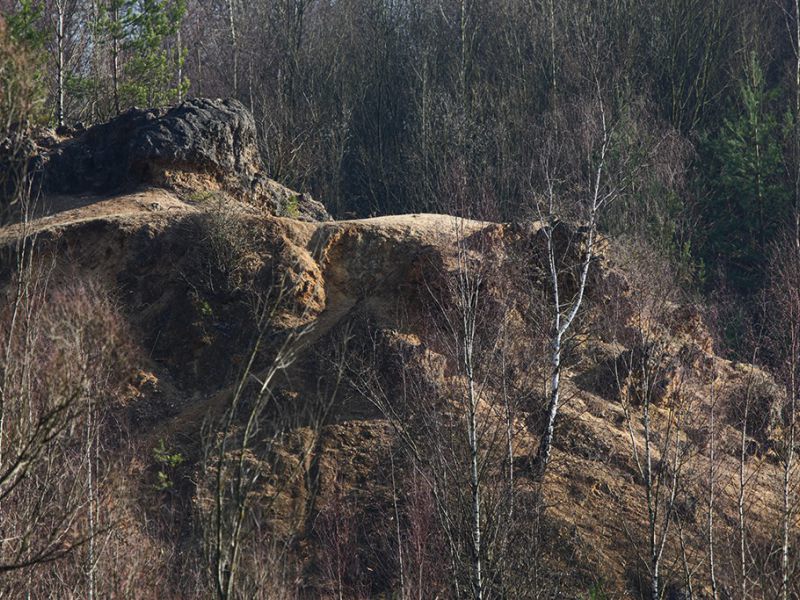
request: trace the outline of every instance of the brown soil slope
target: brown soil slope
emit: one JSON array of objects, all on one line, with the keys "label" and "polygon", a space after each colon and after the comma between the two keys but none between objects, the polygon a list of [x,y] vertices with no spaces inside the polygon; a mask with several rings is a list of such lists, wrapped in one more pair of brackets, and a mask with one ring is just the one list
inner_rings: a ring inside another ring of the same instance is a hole
[{"label": "brown soil slope", "polygon": [[[469,256],[485,258],[508,277],[502,283],[486,276],[489,302],[512,299],[502,316],[512,329],[512,346],[528,359],[526,373],[516,375],[511,387],[528,389],[512,421],[519,489],[536,490],[529,459],[536,448],[546,380],[545,355],[533,340],[546,331],[531,299],[544,289],[536,274],[517,261],[522,247],[536,247],[537,228],[460,220],[444,215],[419,214],[337,222],[313,222],[266,215],[237,203],[194,202],[164,190],[148,189],[110,197],[52,198],[50,213],[29,223],[0,230],[0,242],[8,246],[21,235],[38,235],[41,256],[57,256],[56,277],[95,278],[113,290],[141,349],[138,398],[131,406],[134,434],[149,445],[166,436],[190,449],[199,439],[204,419],[224,406],[247,358],[256,321],[252,298],[267,297],[279,287],[292,296],[273,319],[276,331],[305,331],[300,357],[278,383],[281,393],[300,402],[318,392],[320,356],[332,350],[345,328],[350,338],[351,364],[384,364],[374,356],[425,354],[426,378],[440,383],[458,377],[436,321],[437,299],[458,267],[459,249],[467,239]],[[587,309],[568,360],[564,408],[558,422],[553,462],[540,491],[545,504],[547,570],[561,581],[563,597],[576,597],[601,580],[610,596],[631,597],[646,579],[645,552],[646,496],[630,452],[632,443],[642,448],[645,442],[641,420],[627,420],[612,366],[637,347],[609,334],[605,322],[626,303],[630,285],[607,247],[593,270]],[[706,553],[709,442],[708,425],[712,398],[717,398],[718,419],[716,484],[720,571],[734,571],[741,438],[728,415],[740,394],[758,384],[763,405],[778,393],[768,377],[757,369],[717,358],[698,312],[673,303],[661,335],[666,337],[663,388],[654,416],[665,418],[678,406],[692,406],[692,417],[681,420],[675,436],[692,449],[681,491],[681,534],[671,525],[665,570],[675,589],[684,589],[684,567],[690,568],[698,598],[710,594]],[[342,493],[364,520],[390,509],[390,456],[401,445],[390,423],[358,386],[344,383],[304,466],[309,471],[285,486],[276,505],[300,532],[299,559],[313,563],[313,520]],[[770,449],[770,432],[766,426],[745,440],[748,454],[745,469],[749,487],[760,491],[745,498],[753,546],[768,549],[776,527],[779,473]],[[381,377],[398,397],[402,394],[401,376],[389,369]],[[376,595],[391,585],[384,571],[369,584]],[[623,318],[631,322],[636,311],[628,307]],[[307,427],[298,426],[297,436],[309,435]]]},{"label": "brown soil slope", "polygon": [[[286,539],[306,597],[333,595],[330,553],[350,553],[347,597],[390,597],[399,588],[396,540],[435,526],[437,513],[424,489],[439,468],[456,507],[469,487],[463,471],[464,370],[457,337],[466,288],[477,294],[475,346],[480,394],[477,412],[487,454],[483,472],[487,528],[506,544],[505,557],[487,556],[488,571],[498,580],[515,579],[498,571],[509,563],[518,583],[512,597],[602,597],[642,597],[648,581],[648,498],[641,459],[648,444],[661,498],[655,520],[668,530],[662,570],[667,598],[710,597],[709,532],[716,539],[716,574],[723,592],[741,582],[740,523],[747,533],[746,578],[751,597],[771,597],[777,558],[780,470],[776,459],[779,388],[764,371],[717,357],[700,312],[682,299],[662,265],[605,239],[591,268],[586,303],[565,347],[562,411],[557,422],[553,460],[541,482],[531,469],[546,406],[551,301],[541,224],[497,224],[422,213],[334,223],[320,204],[263,176],[252,116],[237,102],[200,99],[165,110],[135,111],[66,138],[50,137],[31,145],[31,164],[38,170],[42,199],[30,219],[0,228],[0,245],[10,258],[19,239],[32,239],[55,287],[64,281],[95,281],[111,291],[138,349],[125,410],[133,452],[127,479],[143,493],[132,494],[131,527],[166,554],[200,553],[198,526],[209,512],[212,474],[203,456],[215,434],[207,428],[226,410],[251,355],[256,359],[245,390],[265,380],[288,339],[293,360],[276,374],[246,460],[260,475],[248,496],[262,528]],[[563,298],[574,297],[582,233],[563,222],[554,227]],[[423,597],[446,597],[450,590],[443,541],[432,534],[418,544],[426,558]],[[186,460],[172,477],[175,487],[153,494],[155,445],[177,448]],[[495,514],[510,472],[514,479],[514,511]],[[14,260],[0,264],[0,287],[13,281]],[[250,548],[244,560],[260,566],[262,548]],[[675,486],[674,511],[663,512]],[[149,523],[165,521],[159,538]],[[651,401],[648,420],[642,411],[645,397]],[[176,562],[174,580],[185,580]],[[230,430],[241,433],[241,419]]]}]

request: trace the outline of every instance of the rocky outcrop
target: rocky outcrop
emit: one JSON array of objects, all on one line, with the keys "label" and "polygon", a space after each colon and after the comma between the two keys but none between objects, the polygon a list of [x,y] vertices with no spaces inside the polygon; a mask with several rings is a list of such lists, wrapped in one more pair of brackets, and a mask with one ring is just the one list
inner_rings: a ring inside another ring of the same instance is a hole
[{"label": "rocky outcrop", "polygon": [[269,179],[263,171],[254,118],[240,102],[230,99],[189,99],[169,109],[131,109],[108,122],[88,128],[59,130],[65,136],[40,135],[32,161],[34,171],[39,173],[42,189],[48,194],[106,194],[145,184],[198,193],[222,191],[266,209],[269,213],[313,220],[330,219],[323,205],[304,194],[298,194]]},{"label": "rocky outcrop", "polygon": [[257,135],[254,118],[237,100],[220,100],[194,99],[185,102],[169,110],[161,117],[150,121],[132,136],[129,143],[131,173],[146,178],[156,179],[165,172],[187,169],[208,174],[221,181],[232,177],[247,181],[251,180],[261,169],[261,161],[257,144]]}]

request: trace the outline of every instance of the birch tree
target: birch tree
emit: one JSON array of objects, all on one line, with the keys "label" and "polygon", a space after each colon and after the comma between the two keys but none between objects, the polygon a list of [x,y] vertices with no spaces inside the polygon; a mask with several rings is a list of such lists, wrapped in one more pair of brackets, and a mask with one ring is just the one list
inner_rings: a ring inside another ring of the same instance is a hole
[{"label": "birch tree", "polygon": [[[585,216],[585,233],[582,240],[575,242],[578,247],[577,284],[571,297],[563,298],[565,271],[563,256],[575,248],[557,247],[557,231],[559,227],[559,186],[562,180],[559,176],[557,164],[560,148],[545,157],[543,167],[546,188],[544,198],[536,203],[535,210],[545,238],[545,260],[552,305],[552,317],[549,364],[551,368],[546,419],[535,460],[536,470],[542,476],[550,462],[556,421],[561,405],[561,383],[563,343],[574,323],[584,301],[590,268],[594,257],[600,211],[619,193],[618,189],[609,186],[606,179],[607,157],[613,143],[611,125],[608,121],[604,102],[598,85],[595,105],[589,110],[597,110],[597,131],[587,123],[588,147],[582,148],[585,153],[590,180],[587,189],[588,197]],[[567,269],[576,265],[566,265]]]},{"label": "birch tree", "polygon": [[780,413],[781,430],[778,449],[781,476],[780,561],[780,598],[787,600],[797,593],[794,583],[796,576],[796,565],[793,560],[792,549],[797,542],[794,526],[797,514],[800,474],[797,463],[797,399],[800,392],[800,254],[794,240],[786,240],[774,250],[771,272],[772,280],[770,296],[774,304],[774,310],[770,312],[774,320],[771,325],[771,339],[778,362],[778,377],[782,384],[784,393]]},{"label": "birch tree", "polygon": [[[692,356],[676,356],[670,344],[671,315],[678,301],[673,276],[669,270],[651,257],[636,252],[633,261],[643,273],[631,282],[630,295],[633,307],[630,338],[625,332],[626,324],[621,324],[622,341],[631,348],[618,355],[614,366],[618,392],[624,413],[633,467],[642,488],[644,511],[646,515],[644,548],[638,552],[649,576],[649,597],[653,600],[661,600],[667,578],[664,572],[665,552],[672,534],[671,529],[679,519],[676,513],[685,469],[691,455],[691,445],[683,434],[693,415],[694,409],[691,398],[683,392],[685,373],[691,368]],[[638,547],[635,525],[624,521],[623,525],[634,546]]]},{"label": "birch tree", "polygon": [[238,97],[239,91],[239,57],[240,53],[239,46],[239,38],[237,28],[238,12],[236,0],[227,0],[227,19],[231,45],[233,53],[232,76],[233,93],[234,97]]},{"label": "birch tree", "polygon": [[66,0],[56,0],[55,5],[55,34],[56,42],[55,47],[56,61],[56,121],[59,127],[64,124],[64,97],[65,73],[66,67],[65,62],[67,27],[66,23],[67,15],[67,7]]},{"label": "birch tree", "polygon": [[[516,563],[513,545],[519,538],[514,498],[517,493],[514,470],[517,431],[515,390],[508,380],[512,336],[508,335],[505,299],[488,290],[502,289],[490,246],[481,241],[480,223],[453,216],[451,233],[455,241],[452,255],[447,255],[447,271],[426,282],[430,323],[435,324],[418,346],[391,351],[386,347],[351,370],[351,384],[389,420],[410,463],[413,474],[430,492],[439,532],[448,555],[450,594],[457,598],[514,597],[519,591],[510,582],[526,577],[522,572],[532,566]],[[451,373],[440,379],[432,377],[425,367],[427,348],[436,349],[436,362],[446,363]],[[402,374],[398,383],[386,375],[396,371]],[[385,361],[400,361],[396,367],[387,367]]]},{"label": "birch tree", "polygon": [[712,596],[712,600],[718,600],[720,589],[717,576],[717,566],[715,554],[715,511],[717,468],[717,428],[716,413],[717,409],[716,376],[716,370],[713,371],[710,386],[709,438],[708,473],[707,485],[708,485],[706,513],[706,541],[708,549],[708,565]]}]

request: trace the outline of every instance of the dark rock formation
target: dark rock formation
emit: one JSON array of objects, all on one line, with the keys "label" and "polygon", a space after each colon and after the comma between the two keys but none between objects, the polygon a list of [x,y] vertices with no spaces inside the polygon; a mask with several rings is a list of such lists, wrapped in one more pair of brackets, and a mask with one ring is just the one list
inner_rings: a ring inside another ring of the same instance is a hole
[{"label": "dark rock formation", "polygon": [[306,195],[297,194],[270,180],[263,174],[254,118],[240,102],[230,99],[191,99],[169,109],[131,109],[108,122],[85,129],[78,128],[65,132],[72,135],[57,143],[39,144],[39,151],[33,159],[33,166],[40,175],[44,192],[57,194],[110,193],[143,184],[190,190],[225,190],[245,200],[265,207],[272,213],[302,218],[324,220],[330,218],[323,206]]},{"label": "dark rock formation", "polygon": [[255,123],[252,116],[242,104],[235,100],[192,99],[171,109],[162,117],[149,121],[132,136],[128,145],[130,171],[144,179],[156,177],[161,170],[191,170],[209,174],[220,180],[233,176],[249,181],[261,167]]},{"label": "dark rock formation", "polygon": [[142,110],[133,108],[108,122],[94,126],[41,154],[44,189],[55,193],[109,192],[131,184],[144,183],[163,183],[164,171],[193,172],[211,176],[220,181],[232,178],[249,179],[259,170],[255,123],[251,115],[237,100],[191,99],[166,111],[157,109]]},{"label": "dark rock formation", "polygon": [[90,128],[84,132],[46,149],[36,157],[35,169],[40,172],[44,190],[51,193],[71,194],[78,193],[107,193],[142,181],[134,175],[133,165],[136,161],[132,148],[138,135],[158,122],[161,111],[132,109],[112,120]]}]

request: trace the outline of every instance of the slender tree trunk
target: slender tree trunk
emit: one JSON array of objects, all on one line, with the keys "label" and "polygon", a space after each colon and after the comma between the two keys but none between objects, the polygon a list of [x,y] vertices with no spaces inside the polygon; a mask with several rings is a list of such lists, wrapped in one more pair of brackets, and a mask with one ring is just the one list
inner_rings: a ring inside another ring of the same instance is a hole
[{"label": "slender tree trunk", "polygon": [[660,580],[660,561],[653,560],[652,570],[651,587],[651,600],[660,600],[659,584]]},{"label": "slender tree trunk", "polygon": [[505,347],[502,353],[502,368],[503,378],[502,385],[506,422],[506,435],[507,449],[508,471],[508,524],[507,535],[509,532],[514,520],[514,497],[515,493],[514,453],[514,419],[507,388],[507,375],[506,368]]},{"label": "slender tree trunk", "polygon": [[712,600],[718,600],[718,587],[716,575],[716,567],[714,551],[715,546],[714,533],[715,471],[715,400],[714,386],[712,381],[711,394],[710,427],[709,466],[709,489],[707,511],[707,537],[709,553],[709,571],[712,590]]},{"label": "slender tree trunk", "polygon": [[[598,161],[592,166],[591,197],[588,224],[588,231],[580,271],[577,294],[566,312],[562,313],[559,286],[559,266],[557,262],[553,226],[552,222],[545,223],[544,230],[546,239],[551,290],[553,295],[554,309],[550,362],[552,371],[547,421],[534,462],[534,471],[540,478],[544,475],[551,456],[555,422],[560,408],[560,385],[562,340],[572,325],[581,307],[586,290],[588,275],[593,256],[598,214],[604,204],[613,196],[609,193],[604,196],[601,192],[604,174],[606,156],[610,146],[610,138],[602,98],[598,97],[603,136]],[[549,206],[547,219],[552,220],[555,216],[555,193],[552,182],[548,180],[549,194]]]},{"label": "slender tree trunk", "polygon": [[739,556],[739,566],[741,571],[740,592],[741,600],[746,600],[747,596],[746,536],[745,498],[746,476],[746,455],[747,433],[747,421],[749,409],[749,389],[748,392],[748,397],[746,401],[744,415],[741,429],[739,463],[737,508],[738,516]]},{"label": "slender tree trunk", "polygon": [[253,62],[251,58],[248,62],[248,93],[249,107],[251,114],[255,114],[255,102],[254,81]]},{"label": "slender tree trunk", "polygon": [[557,314],[553,337],[551,341],[551,354],[550,359],[551,369],[550,398],[548,408],[548,418],[543,440],[542,439],[539,463],[537,470],[543,473],[551,458],[552,444],[554,433],[555,422],[560,406],[560,387],[561,353],[560,315]]},{"label": "slender tree trunk", "polygon": [[795,52],[795,94],[794,117],[794,156],[795,180],[794,190],[795,196],[794,200],[795,224],[795,248],[800,255],[800,0],[795,0],[794,4],[795,12],[794,46]]},{"label": "slender tree trunk", "polygon": [[689,559],[687,552],[686,538],[683,527],[682,521],[680,517],[677,515],[675,519],[678,530],[679,541],[681,550],[681,557],[684,574],[684,578],[686,586],[686,592],[688,596],[687,600],[694,600],[694,587],[692,581],[692,569],[690,568]]},{"label": "slender tree trunk", "polygon": [[473,377],[469,375],[469,421],[470,469],[472,501],[472,529],[473,551],[473,593],[475,600],[483,599],[481,529],[481,513],[477,430],[477,404]]},{"label": "slender tree trunk", "polygon": [[57,96],[57,101],[56,118],[58,126],[64,126],[64,73],[65,67],[64,60],[65,48],[65,8],[64,0],[60,0],[56,5],[57,15],[56,44]]},{"label": "slender tree trunk", "polygon": [[651,568],[651,600],[659,600],[660,574],[660,562],[658,554],[657,520],[658,502],[658,491],[654,489],[651,441],[652,439],[649,396],[648,392],[649,388],[646,365],[642,364],[643,378],[642,386],[645,397],[643,405],[643,417],[645,452],[645,487],[648,515],[648,539]]},{"label": "slender tree trunk", "polygon": [[179,25],[176,32],[176,43],[177,47],[176,62],[177,69],[176,76],[176,81],[177,99],[178,103],[182,102],[183,98],[183,54],[182,41],[181,28]]},{"label": "slender tree trunk", "polygon": [[800,341],[796,336],[796,329],[792,323],[792,329],[789,362],[789,388],[787,392],[789,407],[787,418],[789,419],[783,468],[782,511],[782,555],[781,566],[782,580],[781,587],[783,600],[788,600],[789,596],[790,572],[789,566],[790,544],[790,532],[792,525],[793,504],[791,491],[792,475],[795,457],[796,398],[797,390],[796,376],[798,359],[800,359]]},{"label": "slender tree trunk", "polygon": [[399,568],[400,588],[400,596],[401,600],[406,600],[407,596],[405,581],[405,575],[403,551],[400,520],[397,498],[397,489],[395,479],[395,472],[393,454],[390,454],[392,492],[393,506],[395,522]]},{"label": "slender tree trunk", "polygon": [[232,78],[233,76],[233,95],[238,98],[239,51],[238,42],[238,38],[235,21],[235,0],[228,0],[228,12],[229,28],[233,53]]},{"label": "slender tree trunk", "polygon": [[468,112],[468,104],[469,86],[468,81],[469,73],[470,51],[470,43],[468,30],[470,21],[469,6],[470,0],[461,0],[460,25],[461,60],[460,64],[459,83],[462,109],[465,117]]},{"label": "slender tree trunk", "polygon": [[90,65],[91,71],[91,75],[94,80],[92,87],[92,97],[89,115],[90,124],[96,121],[96,114],[99,97],[98,82],[100,77],[99,72],[98,45],[101,41],[98,39],[99,17],[99,9],[97,0],[92,0],[90,5],[91,15],[91,55],[91,61]]},{"label": "slender tree trunk", "polygon": [[549,7],[549,30],[551,73],[551,107],[550,105],[551,110],[555,110],[557,94],[557,76],[556,59],[555,36],[555,11],[554,6],[555,0],[550,0]]},{"label": "slender tree trunk", "polygon": [[[479,473],[479,450],[477,428],[478,395],[475,386],[475,375],[473,358],[475,334],[477,322],[477,285],[468,269],[465,258],[462,254],[459,259],[462,271],[460,290],[463,314],[461,315],[463,327],[461,332],[464,367],[467,380],[467,429],[470,461],[472,552],[472,577],[473,597],[477,600],[483,599],[482,562],[482,544],[480,484]],[[459,248],[460,255],[465,251]]]},{"label": "slender tree trunk", "polygon": [[[783,479],[783,484],[782,529],[782,558],[781,562],[782,582],[781,587],[783,600],[788,600],[789,594],[790,572],[789,574],[790,537],[792,509],[791,498],[791,472],[794,460],[794,424],[789,424],[790,429],[787,454],[784,460]],[[794,419],[794,399],[791,400],[792,407],[790,410]]]},{"label": "slender tree trunk", "polygon": [[95,535],[96,531],[95,514],[95,491],[93,449],[95,445],[93,414],[93,407],[90,401],[86,417],[86,446],[87,476],[88,519],[89,535],[87,553],[87,594],[88,600],[94,600],[96,595],[95,552]]},{"label": "slender tree trunk", "polygon": [[[551,289],[554,296],[554,317],[552,333],[550,362],[551,366],[550,398],[547,413],[547,421],[535,461],[535,470],[539,476],[543,476],[551,457],[555,423],[560,407],[560,379],[562,364],[562,341],[577,315],[582,303],[586,287],[589,267],[593,257],[597,210],[599,193],[599,188],[596,192],[590,219],[588,237],[579,280],[578,294],[566,316],[562,315],[559,291],[559,277],[552,229],[546,230]],[[598,172],[598,185],[601,168]]]},{"label": "slender tree trunk", "polygon": [[111,58],[112,68],[112,79],[113,93],[114,109],[116,114],[120,115],[119,82],[119,33],[117,29],[119,21],[119,9],[115,5],[113,12],[113,20],[115,24],[115,30],[112,37],[112,54]]},{"label": "slender tree trunk", "polygon": [[762,153],[760,139],[760,125],[757,123],[754,130],[755,135],[756,175],[756,193],[759,210],[759,219],[758,228],[760,235],[760,243],[762,249],[766,247],[765,206],[763,188],[763,181],[761,153]]}]

